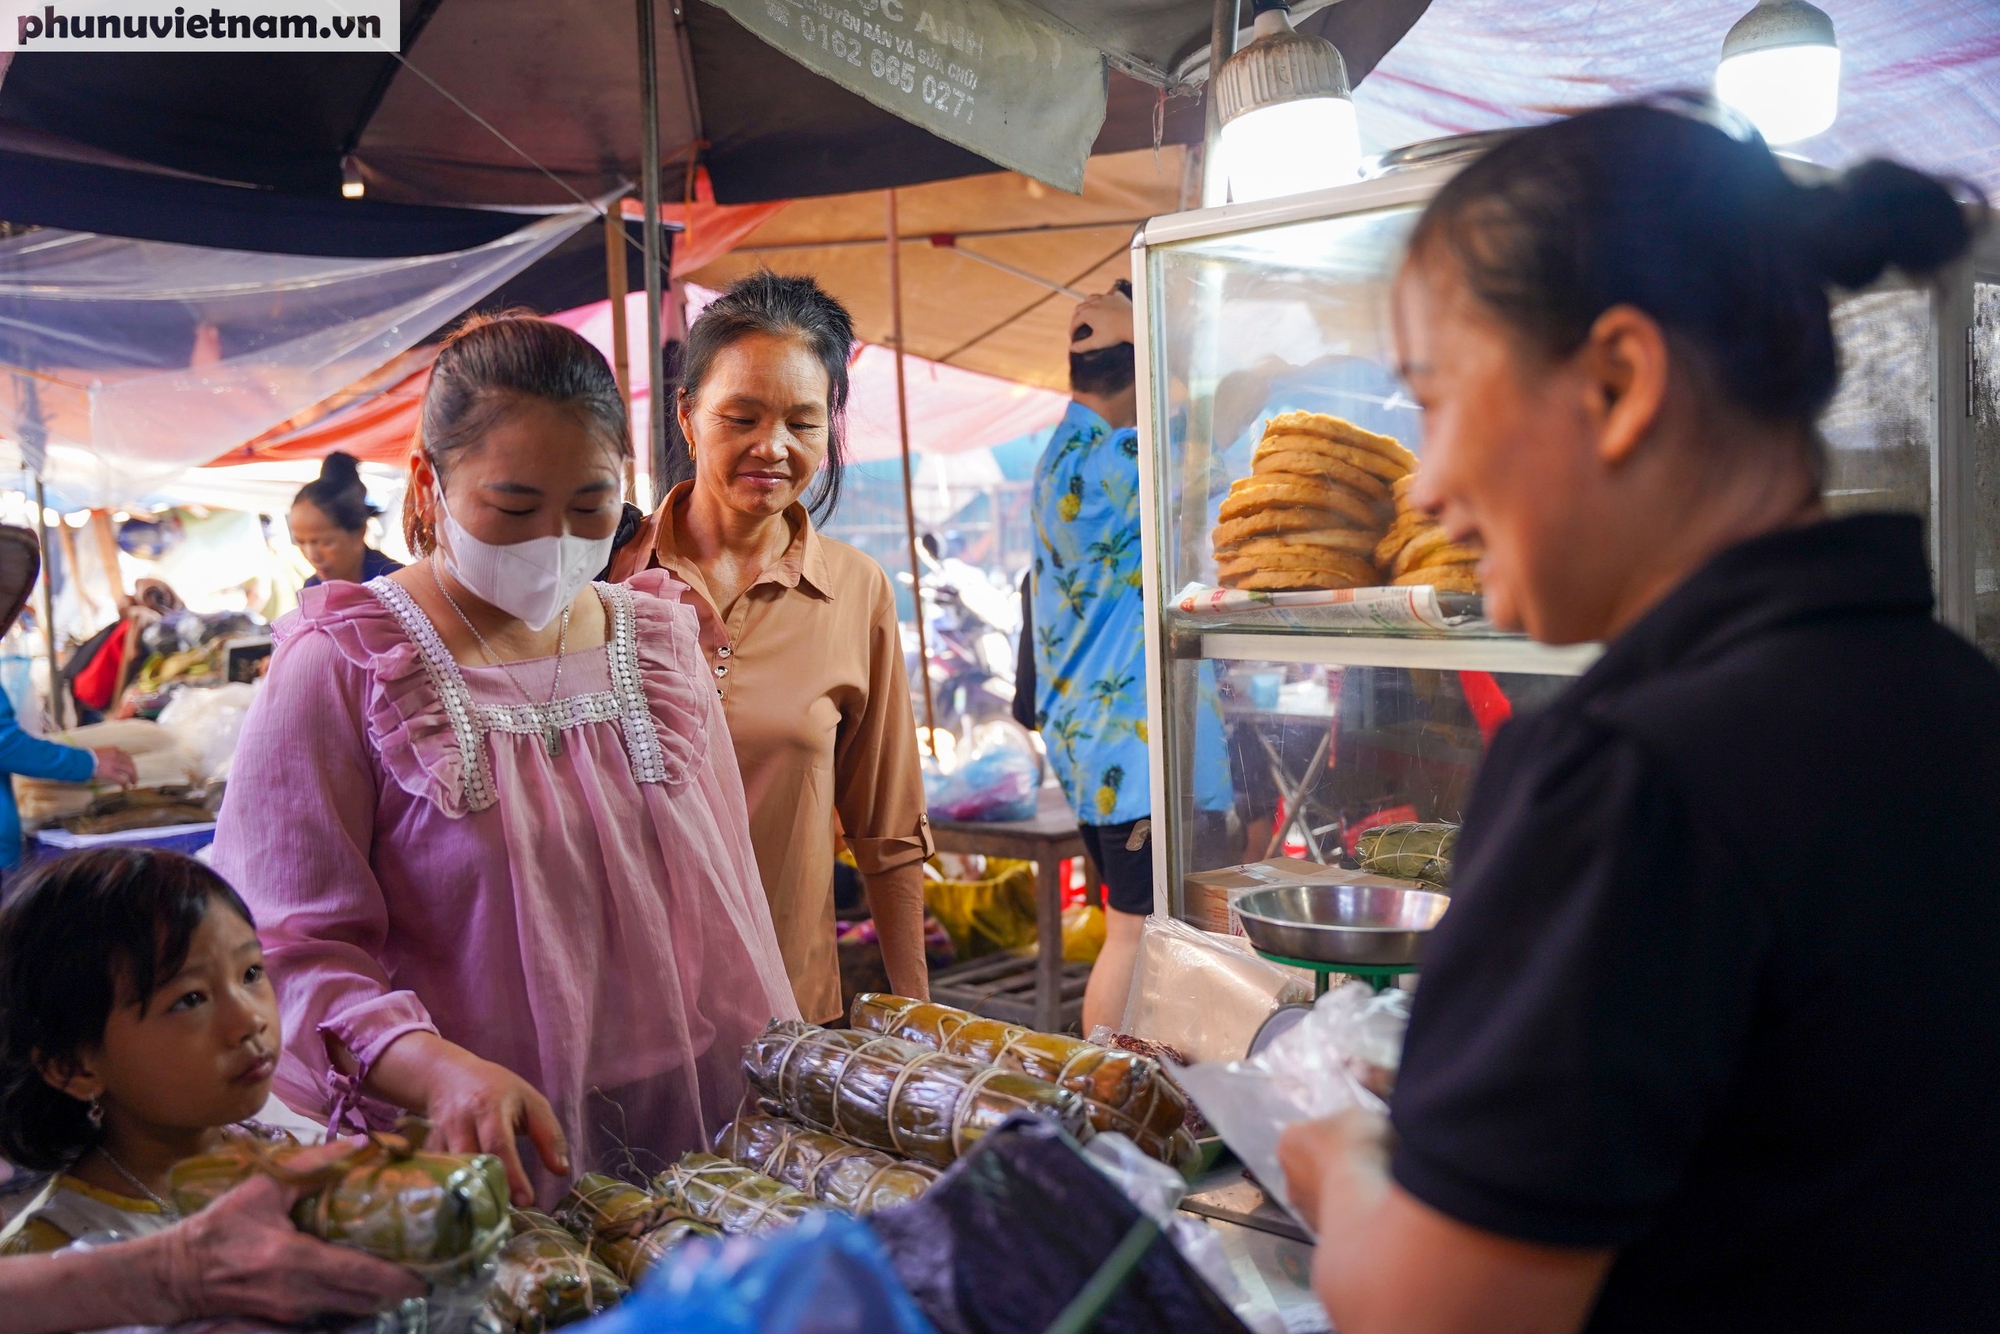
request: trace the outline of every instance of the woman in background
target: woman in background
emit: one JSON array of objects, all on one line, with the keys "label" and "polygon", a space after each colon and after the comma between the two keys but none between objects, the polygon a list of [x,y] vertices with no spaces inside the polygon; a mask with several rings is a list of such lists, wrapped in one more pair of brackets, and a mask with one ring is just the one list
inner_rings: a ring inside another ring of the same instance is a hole
[{"label": "woman in background", "polygon": [[360,583],[404,568],[398,563],[366,543],[367,521],[379,513],[370,503],[358,472],[358,462],[347,453],[336,451],[324,457],[319,477],[299,490],[287,518],[292,543],[299,548],[315,571],[303,586],[312,588],[330,580]]},{"label": "woman in background", "polygon": [[863,879],[892,990],[921,999],[929,997],[923,938],[923,860],[932,850],[894,593],[881,566],[862,552],[817,531],[838,500],[852,324],[848,311],[810,279],[762,273],[739,281],[701,314],[688,338],[678,411],[696,475],[676,487],[612,562],[613,579],[659,566],[688,586],[681,596],[700,616],[701,646],[726,715],[748,802],[751,840],[790,981],[804,1017],[822,1023],[843,1013],[832,895],[836,817]]}]

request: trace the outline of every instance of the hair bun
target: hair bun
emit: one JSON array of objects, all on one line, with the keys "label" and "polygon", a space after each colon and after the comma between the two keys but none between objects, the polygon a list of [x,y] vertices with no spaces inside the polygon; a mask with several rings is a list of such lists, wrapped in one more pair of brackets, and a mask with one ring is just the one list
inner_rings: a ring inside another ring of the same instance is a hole
[{"label": "hair bun", "polygon": [[1851,290],[1869,285],[1891,266],[1913,275],[1930,274],[1964,253],[1972,241],[1972,226],[1950,188],[1938,179],[1887,160],[1875,159],[1858,164],[1831,185],[1808,188],[1805,193],[1802,242],[1806,251],[1828,281]]},{"label": "hair bun", "polygon": [[323,457],[318,480],[340,489],[359,488],[363,487],[357,459],[343,451],[334,451]]}]

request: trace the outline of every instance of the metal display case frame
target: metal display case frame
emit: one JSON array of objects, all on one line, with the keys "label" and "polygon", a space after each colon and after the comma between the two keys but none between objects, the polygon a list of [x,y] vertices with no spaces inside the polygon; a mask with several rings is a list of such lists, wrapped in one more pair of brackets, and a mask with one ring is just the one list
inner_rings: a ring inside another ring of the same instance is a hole
[{"label": "metal display case frame", "polygon": [[[1182,867],[1184,799],[1191,790],[1192,721],[1170,706],[1167,673],[1172,659],[1191,657],[1350,667],[1398,667],[1575,676],[1596,659],[1599,645],[1553,648],[1518,637],[1431,637],[1222,628],[1192,644],[1169,623],[1170,571],[1162,567],[1170,499],[1165,483],[1175,470],[1163,432],[1162,296],[1155,286],[1155,253],[1178,245],[1426,203],[1462,163],[1414,168],[1350,185],[1269,201],[1212,208],[1155,218],[1142,227],[1132,246],[1146,667],[1156,912],[1184,917]],[[1929,404],[1921,419],[1931,428],[1929,534],[1940,620],[2000,657],[2000,228],[1988,227],[1971,254],[1925,284],[1892,277],[1869,291],[1928,291]],[[1975,604],[1983,594],[1992,605],[1984,635]]]}]

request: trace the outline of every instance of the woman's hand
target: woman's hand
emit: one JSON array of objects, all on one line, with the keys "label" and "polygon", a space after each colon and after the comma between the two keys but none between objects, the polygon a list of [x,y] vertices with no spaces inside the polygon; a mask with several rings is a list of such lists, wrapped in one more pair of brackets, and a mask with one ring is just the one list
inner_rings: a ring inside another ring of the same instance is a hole
[{"label": "woman's hand", "polygon": [[137,781],[136,765],[131,755],[117,747],[101,747],[93,750],[95,765],[92,777],[94,781],[122,787],[131,785]]},{"label": "woman's hand", "polygon": [[568,1146],[548,1100],[519,1075],[428,1032],[414,1032],[397,1039],[376,1059],[366,1084],[371,1091],[429,1119],[433,1128],[429,1147],[452,1153],[492,1153],[504,1164],[515,1206],[530,1207],[535,1198],[518,1150],[517,1137],[526,1134],[549,1171],[565,1175],[570,1171]]},{"label": "woman's hand", "polygon": [[[345,1247],[331,1245],[299,1233],[288,1214],[303,1190],[259,1173],[180,1224],[156,1236],[156,1272],[170,1303],[166,1324],[210,1316],[255,1317],[293,1324],[321,1314],[366,1315],[397,1301],[424,1295],[427,1286],[407,1269]],[[290,1165],[306,1173],[352,1150],[350,1145],[329,1144],[297,1156]]]},{"label": "woman's hand", "polygon": [[1293,1123],[1284,1130],[1278,1145],[1280,1163],[1285,1173],[1287,1195],[1295,1212],[1318,1234],[1329,1230],[1321,1212],[1326,1205],[1364,1210],[1377,1206],[1388,1185],[1387,1152],[1388,1121],[1383,1117],[1357,1108],[1319,1120]]}]

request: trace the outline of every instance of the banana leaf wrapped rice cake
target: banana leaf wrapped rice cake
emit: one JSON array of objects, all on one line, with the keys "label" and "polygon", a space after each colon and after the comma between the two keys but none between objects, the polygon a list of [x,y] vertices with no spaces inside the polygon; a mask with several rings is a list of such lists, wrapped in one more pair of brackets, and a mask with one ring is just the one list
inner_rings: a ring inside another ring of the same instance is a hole
[{"label": "banana leaf wrapped rice cake", "polygon": [[1088,1118],[1095,1131],[1124,1133],[1152,1157],[1177,1165],[1193,1155],[1194,1139],[1184,1131],[1188,1108],[1186,1097],[1152,1058],[1062,1035],[1039,1032],[944,1005],[884,994],[861,994],[853,1002],[849,1018],[855,1031],[884,1034],[972,1061],[1011,1070],[1067,1090],[1085,1101]]},{"label": "banana leaf wrapped rice cake", "polygon": [[289,1183],[311,1186],[292,1209],[293,1222],[304,1232],[405,1266],[436,1283],[452,1283],[474,1275],[490,1261],[509,1235],[508,1187],[502,1163],[491,1155],[460,1156],[421,1151],[419,1139],[378,1133],[345,1158],[308,1175],[287,1165],[303,1149],[297,1145],[236,1141],[217,1153],[187,1160],[176,1166],[171,1177],[174,1203],[183,1214],[192,1214],[260,1171]]},{"label": "banana leaf wrapped rice cake", "polygon": [[500,1250],[486,1310],[501,1329],[523,1334],[537,1334],[589,1318],[617,1304],[629,1289],[591,1250],[554,1219],[530,1210],[512,1213],[512,1236]]},{"label": "banana leaf wrapped rice cake", "polygon": [[939,1176],[938,1169],[927,1164],[901,1160],[879,1150],[849,1143],[833,1135],[811,1130],[783,1118],[751,1114],[737,1117],[717,1135],[716,1153],[777,1180],[835,1208],[863,1215],[910,1202],[923,1194]]},{"label": "banana leaf wrapped rice cake", "polygon": [[653,1179],[654,1193],[673,1209],[729,1234],[760,1233],[786,1228],[821,1206],[806,1194],[753,1170],[712,1154],[690,1152]]},{"label": "banana leaf wrapped rice cake", "polygon": [[1015,1112],[1033,1112],[1054,1120],[1075,1136],[1084,1136],[1088,1122],[1085,1104],[1077,1095],[1031,1076],[939,1052],[901,1039],[851,1030],[826,1030],[794,1020],[775,1021],[745,1052],[745,1073],[760,1094],[791,1119],[837,1136],[942,1167],[948,1166],[980,1138]]},{"label": "banana leaf wrapped rice cake", "polygon": [[1363,831],[1358,837],[1356,850],[1357,860],[1363,870],[1392,877],[1423,882],[1427,887],[1449,891],[1459,825],[1439,822],[1405,822],[1379,826]]},{"label": "banana leaf wrapped rice cake", "polygon": [[558,1206],[556,1218],[573,1233],[589,1242],[595,1254],[625,1283],[634,1287],[673,1246],[694,1236],[719,1236],[719,1229],[678,1212],[672,1205],[637,1186],[602,1174],[586,1173],[578,1180]]}]

